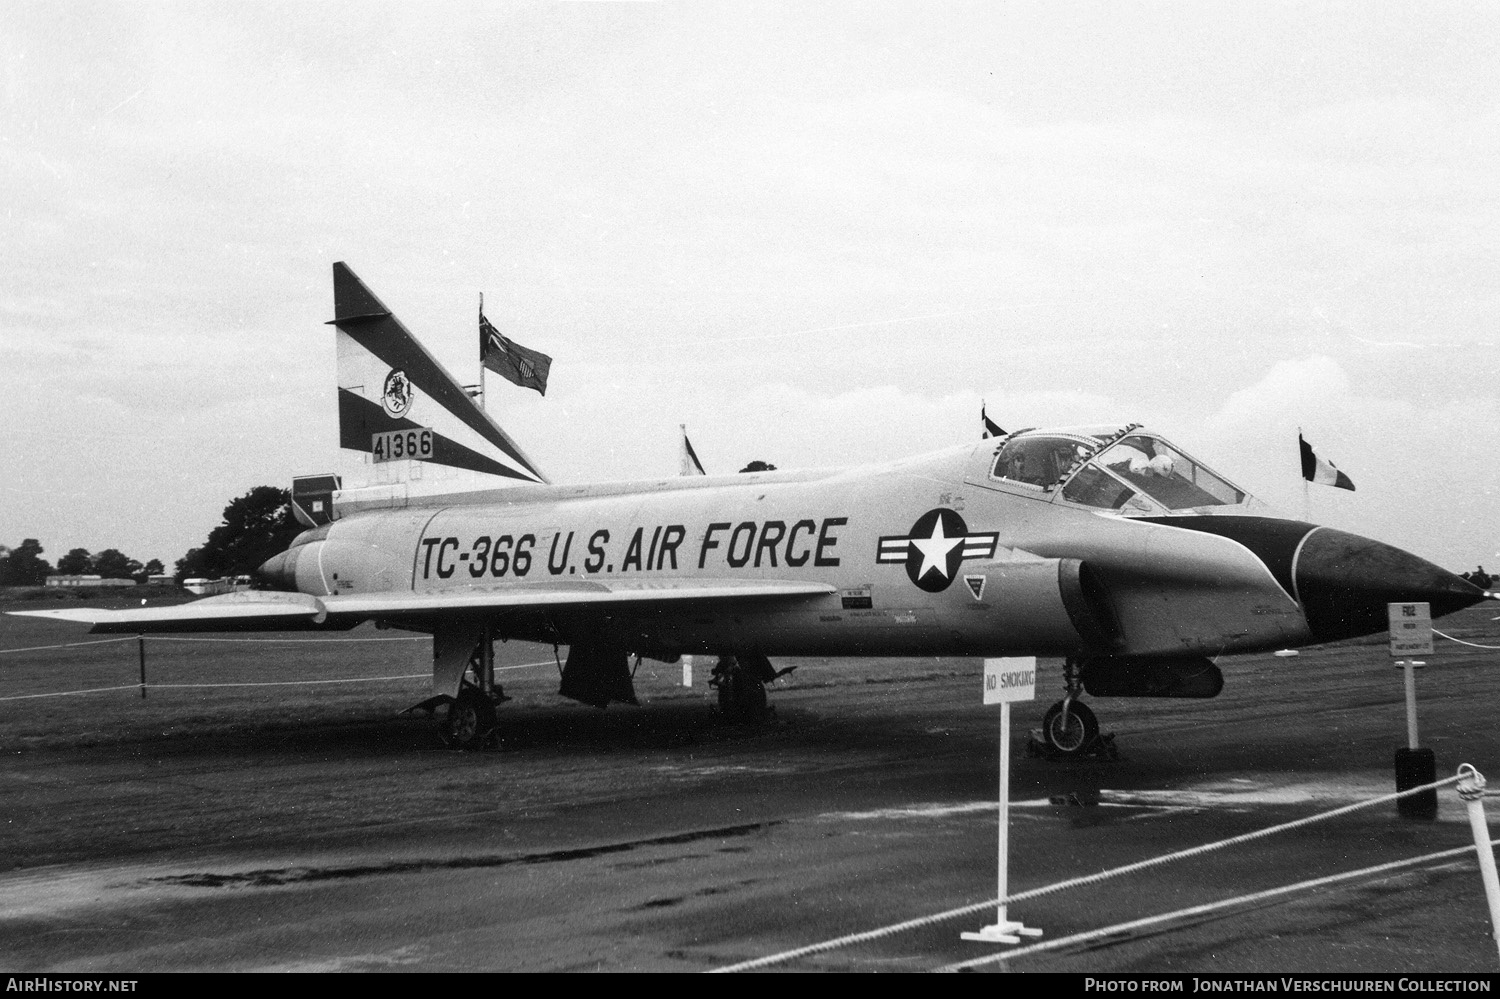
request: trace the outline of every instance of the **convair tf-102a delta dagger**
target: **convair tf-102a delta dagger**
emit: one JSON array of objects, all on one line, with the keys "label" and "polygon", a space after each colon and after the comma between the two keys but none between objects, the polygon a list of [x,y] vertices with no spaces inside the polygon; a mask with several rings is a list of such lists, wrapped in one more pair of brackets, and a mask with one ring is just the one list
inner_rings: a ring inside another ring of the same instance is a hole
[{"label": "convair tf-102a delta dagger", "polygon": [[345,264],[335,263],[334,275],[340,446],[378,481],[347,490],[334,475],[297,480],[294,511],[310,528],[259,570],[269,589],[240,592],[165,608],[26,612],[91,623],[96,633],[346,629],[365,621],[432,635],[433,707],[442,702],[450,739],[471,744],[492,732],[502,694],[493,677],[493,640],[516,639],[567,646],[560,693],[588,704],[636,703],[629,656],[672,662],[688,654],[726,657],[716,681],[725,710],[752,714],[764,704],[774,656],[1062,656],[1066,695],[1044,715],[1045,740],[1059,753],[1085,752],[1097,739],[1098,723],[1079,697],[1214,697],[1224,685],[1218,657],[1320,643],[1386,630],[1388,602],[1428,602],[1435,617],[1475,604],[1487,594],[1458,576],[1397,548],[1335,529],[1272,516],[1265,505],[1158,434],[1137,425],[1030,430],[875,466],[578,485],[551,484],[521,448],[436,361]]}]

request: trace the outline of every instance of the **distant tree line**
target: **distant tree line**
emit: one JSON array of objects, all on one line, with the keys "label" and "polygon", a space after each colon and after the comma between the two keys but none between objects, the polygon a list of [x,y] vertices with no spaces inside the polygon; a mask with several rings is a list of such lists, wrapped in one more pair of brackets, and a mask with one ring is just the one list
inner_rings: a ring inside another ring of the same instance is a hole
[{"label": "distant tree line", "polygon": [[[289,491],[262,485],[231,501],[223,512],[223,521],[211,531],[203,545],[192,549],[175,563],[175,578],[218,578],[249,574],[274,555],[284,551],[303,528],[292,516]],[[58,559],[56,567],[42,557],[45,551],[38,540],[30,537],[14,548],[0,545],[0,586],[42,586],[50,574],[97,575],[106,579],[129,579],[140,582],[165,571],[162,561],[153,558],[143,564],[112,547],[94,554],[83,548],[74,548]]]},{"label": "distant tree line", "polygon": [[154,558],[144,564],[127,556],[117,549],[109,549],[93,554],[82,548],[75,548],[59,559],[56,569],[41,556],[45,551],[38,540],[29,538],[13,549],[0,545],[0,585],[21,586],[43,586],[48,575],[55,573],[68,574],[94,574],[106,579],[129,579],[135,582],[142,582],[152,575],[162,574],[165,566]]},{"label": "distant tree line", "polygon": [[165,571],[163,564],[158,559],[151,559],[144,564],[113,548],[93,554],[82,548],[74,548],[58,560],[57,572],[64,574],[94,574],[106,579],[130,579],[141,582],[153,575],[162,575]]}]

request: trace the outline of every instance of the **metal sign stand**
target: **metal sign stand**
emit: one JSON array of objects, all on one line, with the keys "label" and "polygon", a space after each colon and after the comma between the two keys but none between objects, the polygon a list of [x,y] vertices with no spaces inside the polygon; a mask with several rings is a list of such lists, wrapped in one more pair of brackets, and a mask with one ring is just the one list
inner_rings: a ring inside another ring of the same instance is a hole
[{"label": "metal sign stand", "polygon": [[1394,665],[1398,668],[1403,668],[1408,741],[1408,749],[1415,750],[1420,748],[1418,732],[1414,670],[1425,667],[1426,662],[1418,660],[1398,660]]},{"label": "metal sign stand", "polygon": [[964,932],[961,939],[978,942],[1015,944],[1021,942],[1021,937],[1039,937],[1044,932],[1008,918],[1005,900],[1008,894],[1008,821],[1011,726],[1010,721],[1010,705],[1012,701],[1034,700],[1036,657],[986,659],[984,666],[984,704],[999,703],[1001,708],[999,762],[998,849],[998,907],[997,922],[976,932]]},{"label": "metal sign stand", "polygon": [[[1434,751],[1420,748],[1417,725],[1415,670],[1426,666],[1424,661],[1400,657],[1393,664],[1404,672],[1405,701],[1407,728],[1407,747],[1395,751],[1395,774],[1397,791],[1405,791],[1436,781],[1436,764]],[[1430,605],[1424,602],[1388,604],[1390,655],[1394,657],[1433,653]],[[1397,798],[1397,813],[1410,818],[1435,819],[1438,811],[1436,788]]]}]

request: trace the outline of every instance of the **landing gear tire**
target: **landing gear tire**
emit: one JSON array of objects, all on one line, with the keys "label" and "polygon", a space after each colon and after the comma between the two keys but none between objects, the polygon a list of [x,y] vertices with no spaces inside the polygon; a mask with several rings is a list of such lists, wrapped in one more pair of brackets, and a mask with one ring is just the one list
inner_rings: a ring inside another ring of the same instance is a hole
[{"label": "landing gear tire", "polygon": [[736,721],[753,722],[761,720],[767,711],[767,698],[764,685],[758,681],[747,677],[737,677],[719,687],[719,704],[721,712],[728,718]]},{"label": "landing gear tire", "polygon": [[737,662],[731,660],[716,667],[712,683],[717,688],[720,713],[726,720],[751,723],[763,720],[768,710],[765,684]]},{"label": "landing gear tire", "polygon": [[1048,746],[1058,754],[1069,756],[1083,754],[1095,743],[1099,735],[1098,720],[1090,708],[1075,700],[1064,700],[1056,703],[1048,709],[1043,718],[1043,735]]},{"label": "landing gear tire", "polygon": [[479,748],[490,738],[496,727],[496,716],[495,705],[476,688],[465,688],[448,706],[447,715],[442,727],[443,740],[450,745],[465,749]]}]

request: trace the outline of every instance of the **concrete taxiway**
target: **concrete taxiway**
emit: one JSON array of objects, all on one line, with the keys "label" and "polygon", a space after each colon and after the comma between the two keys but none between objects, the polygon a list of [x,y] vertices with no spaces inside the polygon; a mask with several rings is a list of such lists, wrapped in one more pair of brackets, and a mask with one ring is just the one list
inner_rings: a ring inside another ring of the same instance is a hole
[{"label": "concrete taxiway", "polygon": [[[1,780],[7,872],[0,873],[0,966],[13,971],[293,970],[704,971],[992,898],[995,872],[996,712],[980,705],[979,665],[958,659],[805,665],[774,695],[775,718],[761,727],[719,725],[703,689],[675,690],[665,667],[644,708],[598,711],[556,701],[555,676],[511,674],[504,737],[492,752],[446,751],[425,721],[386,713],[274,731],[209,731],[10,752]],[[1020,733],[1037,724],[1061,680],[1044,661],[1038,701],[1015,709],[1011,888],[1027,890],[1317,813],[1393,790],[1392,752],[1405,742],[1401,684],[1381,643],[1229,660],[1226,692],[1214,701],[1093,700],[1119,755],[1067,761],[1025,755]],[[1472,852],[993,965],[1007,971],[1403,971],[1494,972],[1500,965]],[[1462,804],[1445,790],[1436,821],[1402,819],[1389,804],[1211,854],[1042,897],[1010,911],[1052,939],[1376,864],[1423,856],[1472,843]],[[1419,681],[1424,744],[1436,750],[1440,776],[1464,762],[1500,775],[1496,653],[1445,644]],[[958,936],[991,920],[975,915],[780,964],[786,970],[929,970],[993,952]],[[1500,622],[1467,610],[1443,629],[1479,644],[1500,645]]]}]

